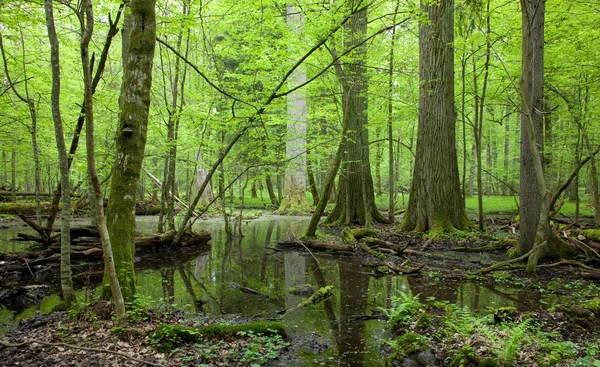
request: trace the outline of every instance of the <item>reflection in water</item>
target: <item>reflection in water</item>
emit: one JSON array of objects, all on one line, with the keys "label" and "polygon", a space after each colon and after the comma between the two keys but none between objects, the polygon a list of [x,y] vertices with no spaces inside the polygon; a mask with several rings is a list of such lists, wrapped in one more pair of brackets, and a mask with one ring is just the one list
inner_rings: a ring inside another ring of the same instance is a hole
[{"label": "reflection in water", "polygon": [[366,311],[369,283],[369,276],[360,271],[360,264],[342,261],[338,263],[340,282],[340,318],[338,339],[339,361],[339,366],[363,366],[365,343],[364,333],[365,323],[352,317],[358,315],[364,315]]},{"label": "reflection in water", "polygon": [[[315,254],[273,251],[277,239],[287,239],[299,236],[308,224],[308,218],[267,216],[244,225],[245,237],[228,239],[223,229],[221,219],[196,222],[196,228],[210,231],[213,236],[211,249],[206,252],[194,254],[194,259],[182,263],[168,257],[161,258],[162,268],[151,266],[143,259],[136,263],[138,292],[165,308],[174,307],[189,312],[190,316],[203,312],[215,315],[233,314],[245,317],[258,317],[275,318],[275,310],[292,309],[302,301],[302,297],[290,294],[290,287],[309,283],[315,290],[330,285],[334,287],[334,296],[319,304],[288,312],[282,320],[298,348],[296,360],[282,362],[288,367],[322,365],[361,366],[384,366],[379,353],[381,342],[386,338],[384,322],[376,320],[368,321],[357,320],[352,316],[368,314],[379,308],[389,308],[391,298],[400,291],[420,294],[422,301],[429,297],[454,303],[475,312],[482,312],[491,307],[514,306],[521,310],[539,310],[541,293],[522,289],[518,290],[477,283],[463,283],[435,280],[428,277],[370,277],[357,261],[341,260]],[[53,296],[19,314],[0,308],[0,324],[12,325],[24,316],[31,316],[38,310],[47,313],[59,297]],[[16,236],[18,230],[0,230],[0,248],[9,252],[16,243],[6,240]],[[138,220],[138,231],[151,234],[156,227],[156,218],[145,217]],[[268,294],[269,298],[244,293],[232,287],[230,282]]]}]

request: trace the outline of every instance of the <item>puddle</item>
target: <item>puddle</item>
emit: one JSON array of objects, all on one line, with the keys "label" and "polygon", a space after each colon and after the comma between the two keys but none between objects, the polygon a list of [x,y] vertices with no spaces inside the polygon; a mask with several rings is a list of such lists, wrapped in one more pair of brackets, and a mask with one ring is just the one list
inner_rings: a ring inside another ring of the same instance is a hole
[{"label": "puddle", "polygon": [[[202,312],[214,315],[238,315],[245,318],[256,317],[275,318],[275,311],[294,308],[304,297],[291,294],[289,288],[309,283],[315,289],[329,285],[333,285],[333,297],[317,305],[290,311],[283,317],[283,321],[296,346],[294,356],[273,365],[300,366],[335,365],[348,366],[384,366],[380,347],[386,337],[385,322],[380,320],[358,320],[355,316],[369,314],[390,306],[390,298],[402,291],[420,295],[423,301],[431,297],[456,304],[478,314],[492,308],[511,306],[523,311],[539,310],[545,308],[541,293],[530,289],[515,289],[492,284],[437,280],[429,277],[405,277],[401,276],[376,278],[369,275],[370,270],[354,261],[294,252],[281,253],[268,248],[274,246],[277,239],[285,239],[302,234],[309,221],[307,217],[264,216],[256,220],[244,222],[242,226],[244,237],[227,241],[219,219],[196,222],[196,228],[210,231],[213,236],[211,250],[200,254],[191,261],[181,263],[164,260],[162,269],[155,259],[151,267],[141,258],[136,264],[137,272],[138,292],[155,307],[183,310],[191,318]],[[0,328],[7,330],[23,318],[50,311],[60,300],[54,295],[44,299],[41,303],[18,313],[0,307]],[[6,252],[20,248],[10,240],[23,227],[0,230],[0,248]],[[157,217],[139,217],[138,231],[152,233],[156,228]],[[232,282],[267,294],[270,298],[244,293],[233,287]],[[79,299],[90,299],[93,295],[93,287],[78,290]]]}]

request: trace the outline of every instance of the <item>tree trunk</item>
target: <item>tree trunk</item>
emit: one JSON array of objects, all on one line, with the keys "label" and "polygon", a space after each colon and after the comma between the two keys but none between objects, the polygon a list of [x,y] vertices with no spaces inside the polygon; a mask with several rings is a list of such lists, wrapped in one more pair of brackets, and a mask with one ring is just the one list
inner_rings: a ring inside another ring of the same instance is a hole
[{"label": "tree trunk", "polygon": [[343,93],[342,103],[344,107],[343,112],[348,124],[346,139],[342,139],[340,143],[344,144],[338,190],[335,206],[327,218],[325,222],[346,225],[357,223],[369,226],[373,220],[380,222],[387,222],[374,205],[374,190],[369,158],[368,132],[367,128],[368,116],[367,76],[365,68],[366,54],[366,44],[358,45],[365,39],[367,28],[367,11],[366,7],[358,11],[354,8],[361,6],[359,1],[349,0],[348,7],[353,13],[344,29],[348,40],[347,48],[356,47],[350,54],[351,62],[345,64],[343,70],[337,70]]},{"label": "tree trunk", "polygon": [[[155,0],[131,0],[130,11],[131,27],[125,30],[129,37],[129,45],[124,56],[124,69],[120,103],[121,107],[116,142],[116,161],[113,167],[113,175],[107,211],[108,229],[114,252],[114,261],[124,299],[130,301],[135,291],[135,279],[133,263],[135,230],[135,208],[137,185],[140,175],[147,137],[148,113],[150,102],[150,91],[152,80],[152,68],[156,35],[155,12]],[[105,283],[109,280],[105,277]]]},{"label": "tree trunk", "polygon": [[12,149],[11,160],[11,200],[12,204],[17,202],[16,195],[16,160],[17,162],[16,156],[17,158],[16,149],[14,148]]},{"label": "tree trunk", "polygon": [[534,139],[541,155],[543,151],[543,117],[540,112],[543,108],[543,92],[544,78],[543,74],[544,60],[544,22],[545,0],[521,0],[522,16],[522,66],[521,85],[522,97],[524,101],[523,105],[528,106],[528,110],[521,114],[521,150],[520,183],[520,224],[519,253],[524,254],[531,250],[535,241],[538,224],[540,217],[541,199],[544,193],[538,186],[532,153],[528,138],[526,125],[528,119],[532,119]]},{"label": "tree trunk", "polygon": [[[97,173],[95,159],[94,124],[93,103],[93,85],[89,55],[89,45],[92,36],[94,23],[93,10],[91,0],[84,0],[81,4],[80,20],[82,35],[80,47],[81,47],[82,66],[84,78],[84,105],[86,125],[86,140],[88,175],[91,185],[93,193],[91,200],[91,205],[94,209],[95,219],[102,244],[105,272],[108,276],[111,293],[113,299],[115,303],[115,313],[118,318],[125,318],[125,305],[115,267],[111,244],[103,208],[103,198],[100,181]],[[67,186],[61,185],[63,188],[63,196],[68,193]]]},{"label": "tree trunk", "polygon": [[421,22],[419,34],[420,54],[420,75],[419,118],[416,159],[408,207],[401,228],[405,230],[430,231],[433,236],[446,230],[463,229],[469,227],[470,223],[466,213],[459,179],[455,135],[453,42],[454,36],[454,0],[442,0],[438,3],[422,2],[421,7],[428,15],[429,22]]},{"label": "tree trunk", "polygon": [[[286,156],[289,161],[285,173],[284,192],[278,212],[281,214],[296,214],[309,211],[310,207],[306,200],[306,155],[303,153],[306,148],[307,116],[307,101],[305,89],[300,89],[290,93],[287,97],[287,112],[288,116],[287,129]],[[299,38],[301,34],[304,21],[304,17],[302,12],[297,10],[294,6],[288,5],[286,19],[288,24],[295,32]],[[306,82],[306,70],[301,67],[295,70],[289,78],[290,87],[294,87],[302,84]]]},{"label": "tree trunk", "polygon": [[266,185],[270,200],[273,207],[280,207],[279,202],[275,193],[271,177],[268,173],[265,178],[266,184]]},{"label": "tree trunk", "polygon": [[[52,114],[60,165],[60,179],[63,190],[62,198],[61,231],[61,247],[60,276],[63,299],[68,309],[75,300],[72,277],[70,256],[71,250],[70,224],[71,218],[71,210],[69,172],[68,156],[65,143],[60,108],[60,89],[61,85],[60,74],[59,45],[54,22],[53,7],[52,0],[45,0],[44,5],[46,17],[46,22],[51,50],[52,87],[51,98]],[[38,167],[36,167],[36,176],[39,176]],[[36,188],[36,202],[37,200],[37,186]],[[36,210],[38,218],[40,213]]]}]

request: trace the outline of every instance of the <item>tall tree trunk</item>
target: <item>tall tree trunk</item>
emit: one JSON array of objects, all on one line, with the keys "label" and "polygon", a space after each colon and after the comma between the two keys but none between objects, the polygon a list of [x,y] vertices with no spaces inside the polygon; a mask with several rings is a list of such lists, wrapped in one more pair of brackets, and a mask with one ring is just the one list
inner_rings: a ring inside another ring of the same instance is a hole
[{"label": "tall tree trunk", "polygon": [[[394,222],[395,202],[394,173],[394,152],[393,129],[393,86],[394,64],[394,52],[396,31],[396,27],[393,27],[391,33],[391,38],[388,71],[388,85],[387,108],[387,128],[388,150],[388,163],[389,167],[388,180],[388,195],[389,199],[388,204],[388,219],[390,222]],[[400,2],[397,0],[395,7],[393,18],[393,22],[395,25]]]},{"label": "tall tree trunk", "polygon": [[54,23],[53,6],[52,0],[45,0],[44,4],[46,19],[46,23],[51,50],[52,89],[51,96],[52,115],[54,124],[55,135],[59,158],[60,166],[60,178],[63,189],[62,199],[61,230],[61,249],[60,274],[62,293],[65,304],[69,309],[75,300],[72,277],[70,257],[71,250],[70,243],[70,230],[71,212],[69,172],[68,157],[64,137],[60,108],[60,90],[61,86],[60,71],[59,44]]},{"label": "tall tree trunk", "polygon": [[[287,112],[288,116],[287,129],[286,156],[289,161],[285,173],[284,193],[280,205],[278,212],[282,214],[306,212],[311,210],[306,200],[306,155],[303,153],[306,148],[307,118],[307,101],[305,89],[300,89],[290,93],[287,97]],[[297,36],[301,36],[304,19],[303,13],[293,6],[288,5],[286,19],[288,24],[295,32]],[[306,83],[306,71],[301,67],[294,71],[289,78],[289,82],[292,87]]]},{"label": "tall tree trunk", "polygon": [[[130,15],[131,25],[128,30],[129,42],[124,61],[125,65],[120,99],[121,107],[116,143],[116,161],[113,167],[113,174],[107,212],[108,229],[113,248],[114,261],[124,299],[130,301],[135,291],[135,277],[133,264],[135,231],[135,209],[137,185],[140,175],[147,137],[148,117],[152,79],[152,69],[155,46],[156,31],[155,16],[155,0],[132,0],[130,4],[131,11]],[[105,283],[109,280],[105,275]]]},{"label": "tall tree trunk", "polygon": [[469,227],[470,223],[466,213],[459,179],[455,135],[453,42],[454,38],[454,0],[442,0],[435,3],[422,1],[421,7],[428,16],[429,22],[421,22],[419,27],[420,81],[419,108],[419,118],[416,159],[408,207],[401,228],[405,230],[430,231],[432,236],[439,234],[446,230],[463,229]]},{"label": "tall tree trunk", "polygon": [[[118,318],[125,318],[125,306],[119,283],[117,274],[115,268],[111,244],[103,208],[103,198],[100,180],[97,173],[95,159],[94,125],[93,102],[93,85],[89,53],[89,45],[93,32],[94,22],[93,13],[93,9],[91,0],[82,0],[79,17],[82,35],[80,46],[81,50],[82,66],[84,78],[84,105],[86,124],[86,140],[88,175],[92,188],[93,194],[91,200],[91,205],[94,209],[95,219],[100,235],[103,249],[103,253],[105,272],[108,275],[111,293],[113,299],[115,303],[115,313]],[[63,193],[69,192],[63,189]],[[61,186],[65,188],[68,186]]]},{"label": "tall tree trunk", "polygon": [[327,218],[325,222],[346,225],[357,223],[369,226],[374,220],[380,222],[387,222],[374,205],[374,190],[369,157],[368,133],[367,126],[368,118],[367,114],[368,104],[367,90],[368,86],[365,66],[366,56],[366,44],[358,45],[366,38],[367,24],[367,10],[359,0],[348,0],[348,7],[352,14],[344,29],[347,39],[346,48],[355,48],[349,55],[351,59],[350,63],[345,64],[343,70],[337,69],[338,77],[342,86],[343,96],[342,100],[344,117],[348,122],[347,139],[342,139],[340,143],[344,145],[336,205]]},{"label": "tall tree trunk", "polygon": [[[504,171],[503,178],[504,182],[509,183],[511,175],[509,171],[510,167],[509,163],[510,157],[510,140],[511,136],[510,123],[510,104],[507,104],[506,108],[504,124],[505,128],[504,143],[504,152],[503,167]],[[503,186],[502,195],[509,195],[509,187],[505,184]]]},{"label": "tall tree trunk", "polygon": [[521,114],[521,145],[520,188],[520,224],[519,253],[524,254],[531,250],[535,241],[542,203],[540,199],[545,194],[538,186],[532,153],[528,138],[526,125],[529,118],[533,126],[533,141],[537,143],[538,151],[543,155],[543,115],[539,112],[543,110],[544,62],[544,26],[545,0],[521,0],[522,18],[522,61],[521,90],[524,101],[523,105],[529,109]]}]

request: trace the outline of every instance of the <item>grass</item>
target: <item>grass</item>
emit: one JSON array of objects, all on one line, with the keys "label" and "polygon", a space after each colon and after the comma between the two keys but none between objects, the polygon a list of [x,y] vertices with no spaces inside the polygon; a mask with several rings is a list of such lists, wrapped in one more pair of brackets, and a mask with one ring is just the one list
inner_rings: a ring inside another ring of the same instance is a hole
[{"label": "grass", "polygon": [[[513,196],[484,196],[483,200],[484,214],[505,214],[518,215],[518,206],[517,202]],[[245,197],[244,203],[246,208],[266,208],[270,207],[270,199],[266,196],[262,198],[260,196],[256,198]],[[592,201],[590,195],[582,195],[580,206],[580,217],[593,217],[593,209],[591,205]],[[574,202],[566,201],[561,209],[560,214],[571,217],[575,216],[576,206]],[[477,213],[478,207],[478,203],[476,195],[465,199],[466,210],[470,213]],[[382,211],[387,211],[388,205],[388,196],[385,194],[375,197],[375,205]],[[401,197],[395,205],[396,210],[402,209],[406,209],[408,202],[408,195],[404,194],[404,203]],[[242,204],[238,196],[234,200],[234,207],[238,207]],[[313,203],[311,194],[307,193],[306,197],[309,204]],[[333,209],[333,204],[329,203],[327,210]]]}]

